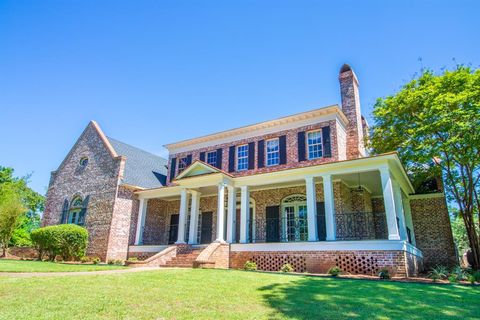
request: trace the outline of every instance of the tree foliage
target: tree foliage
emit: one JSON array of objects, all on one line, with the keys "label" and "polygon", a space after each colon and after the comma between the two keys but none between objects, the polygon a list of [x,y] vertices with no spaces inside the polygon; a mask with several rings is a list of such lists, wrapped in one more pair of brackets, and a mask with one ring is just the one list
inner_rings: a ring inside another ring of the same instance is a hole
[{"label": "tree foliage", "polygon": [[0,189],[7,188],[13,190],[24,208],[28,209],[28,211],[20,216],[16,227],[11,236],[10,245],[21,246],[28,246],[32,245],[30,237],[30,232],[40,226],[40,214],[44,209],[44,197],[30,188],[28,185],[29,176],[19,178],[14,176],[14,169],[0,166]]},{"label": "tree foliage", "polygon": [[[437,76],[432,70],[423,70],[419,77],[405,84],[398,93],[377,100],[374,110],[374,125],[372,130],[371,147],[375,153],[398,151],[401,159],[410,174],[415,177],[421,176],[423,180],[427,178],[442,174],[446,185],[447,196],[457,204],[460,217],[464,223],[471,250],[472,248],[476,268],[480,268],[480,245],[474,217],[479,214],[480,200],[477,196],[479,190],[480,166],[480,69],[474,70],[468,67],[460,65],[451,71],[446,70]],[[420,182],[413,179],[417,187]]]},{"label": "tree foliage", "polygon": [[24,215],[27,210],[23,205],[21,199],[18,194],[14,186],[10,184],[4,184],[0,189],[0,244],[1,244],[3,253],[2,256],[6,256],[8,245],[14,231],[18,226],[20,221],[21,216]]}]

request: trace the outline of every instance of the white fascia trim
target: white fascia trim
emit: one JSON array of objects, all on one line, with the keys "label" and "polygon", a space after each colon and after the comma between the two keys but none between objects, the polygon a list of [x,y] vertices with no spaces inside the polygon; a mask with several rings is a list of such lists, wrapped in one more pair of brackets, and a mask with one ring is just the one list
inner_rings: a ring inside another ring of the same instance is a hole
[{"label": "white fascia trim", "polygon": [[404,251],[423,258],[422,252],[417,248],[405,241],[398,240],[366,240],[364,241],[326,241],[316,242],[266,243],[235,244],[231,244],[230,251],[237,252],[277,252],[314,251],[397,251]]},{"label": "white fascia trim", "polygon": [[273,120],[221,132],[205,136],[182,141],[165,145],[163,146],[168,149],[170,154],[176,154],[198,149],[206,148],[215,145],[227,144],[232,142],[282,131],[289,130],[301,127],[333,120],[340,123],[345,127],[349,123],[346,117],[338,105],[333,105],[295,115]]},{"label": "white fascia trim", "polygon": [[409,195],[409,199],[413,200],[420,199],[438,198],[440,198],[445,197],[444,193],[433,193],[429,194],[419,194]]},{"label": "white fascia trim", "polygon": [[129,246],[128,252],[131,253],[139,253],[146,252],[151,253],[156,252],[160,252],[169,247],[168,245],[131,245],[133,246]]}]

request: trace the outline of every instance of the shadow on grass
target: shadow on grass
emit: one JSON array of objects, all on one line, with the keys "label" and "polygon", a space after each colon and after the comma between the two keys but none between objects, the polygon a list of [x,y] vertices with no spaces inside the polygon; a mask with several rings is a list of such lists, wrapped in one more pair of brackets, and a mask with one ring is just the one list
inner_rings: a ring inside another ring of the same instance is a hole
[{"label": "shadow on grass", "polygon": [[480,298],[480,288],[448,285],[429,285],[410,283],[400,283],[377,281],[323,278],[299,276],[298,279],[288,282],[277,283],[260,288],[266,303],[275,310],[271,318],[280,316],[295,319],[449,319],[457,318],[464,319],[480,319],[480,309],[477,304]]}]

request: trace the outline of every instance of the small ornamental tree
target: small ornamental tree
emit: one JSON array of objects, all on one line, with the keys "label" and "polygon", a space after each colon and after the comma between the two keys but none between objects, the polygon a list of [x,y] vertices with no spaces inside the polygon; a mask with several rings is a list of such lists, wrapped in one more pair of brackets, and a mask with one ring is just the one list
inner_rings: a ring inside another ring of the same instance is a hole
[{"label": "small ornamental tree", "polygon": [[480,95],[480,69],[475,70],[461,65],[452,71],[445,70],[440,76],[429,70],[423,70],[419,77],[404,85],[400,91],[393,95],[377,100],[374,109],[374,125],[372,129],[371,146],[374,153],[382,153],[392,151],[398,151],[401,159],[415,183],[415,177],[435,177],[442,173],[448,199],[453,200],[458,208],[458,215],[463,221],[473,257],[473,268],[480,269],[480,251],[479,236],[475,226],[476,222],[475,215],[480,215]]},{"label": "small ornamental tree", "polygon": [[14,231],[18,226],[21,220],[21,217],[28,211],[23,205],[21,200],[15,189],[13,185],[7,184],[3,184],[0,188],[0,243],[2,247],[2,256],[6,257],[7,253],[8,246],[11,238]]}]

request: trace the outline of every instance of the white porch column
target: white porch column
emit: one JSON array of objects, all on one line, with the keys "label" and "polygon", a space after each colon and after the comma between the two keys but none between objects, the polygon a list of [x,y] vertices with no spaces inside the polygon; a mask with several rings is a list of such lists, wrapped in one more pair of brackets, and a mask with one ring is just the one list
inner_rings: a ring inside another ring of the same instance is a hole
[{"label": "white porch column", "polygon": [[135,245],[141,245],[143,242],[143,231],[145,223],[146,213],[147,209],[147,205],[148,199],[140,199],[139,202],[139,208],[137,220],[137,224],[135,240]]},{"label": "white porch column", "polygon": [[411,241],[413,245],[416,245],[415,232],[413,227],[413,223],[412,219],[411,210],[410,199],[408,199],[408,196],[405,196],[403,203],[404,203],[404,207],[406,226],[408,226],[410,229],[411,237]]},{"label": "white porch column", "polygon": [[223,183],[218,185],[218,197],[217,204],[218,202],[217,211],[217,237],[216,242],[225,242],[224,236],[224,232],[225,210],[225,183],[224,185]]},{"label": "white porch column", "polygon": [[197,244],[198,225],[199,211],[200,196],[200,192],[192,190],[191,193],[191,205],[190,218],[189,239],[189,244]]},{"label": "white porch column", "polygon": [[331,175],[322,175],[323,183],[324,198],[325,210],[326,235],[326,241],[332,241],[336,239],[336,231],[335,210],[334,195],[332,179]]},{"label": "white porch column", "polygon": [[403,240],[408,240],[406,229],[405,215],[403,206],[402,195],[400,187],[397,181],[393,180],[392,179],[392,184],[394,195],[396,216],[398,217],[399,225],[399,231],[400,239]]},{"label": "white porch column", "polygon": [[235,238],[235,233],[236,205],[236,192],[234,187],[232,186],[227,186],[228,192],[227,225],[227,232],[226,241],[229,243],[233,243]]},{"label": "white porch column", "polygon": [[382,186],[384,202],[388,230],[388,240],[400,240],[400,236],[399,231],[397,224],[396,217],[396,209],[393,188],[392,180],[389,169],[387,166],[380,168],[380,171]]},{"label": "white porch column", "polygon": [[317,228],[317,209],[316,196],[315,181],[313,177],[305,177],[306,185],[307,209],[308,233],[308,241],[318,241]]},{"label": "white porch column", "polygon": [[240,227],[240,243],[246,243],[248,238],[247,234],[248,230],[248,223],[250,206],[249,202],[249,190],[248,186],[242,186],[241,189],[241,200]]},{"label": "white porch column", "polygon": [[186,189],[182,189],[181,191],[180,206],[179,218],[178,229],[178,236],[176,244],[185,244],[185,226],[187,213],[188,205],[188,193]]}]

